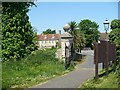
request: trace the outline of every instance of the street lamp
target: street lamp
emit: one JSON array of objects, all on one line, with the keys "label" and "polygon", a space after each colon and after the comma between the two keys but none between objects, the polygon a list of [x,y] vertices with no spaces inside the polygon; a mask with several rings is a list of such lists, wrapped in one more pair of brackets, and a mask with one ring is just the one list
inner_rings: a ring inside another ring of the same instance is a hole
[{"label": "street lamp", "polygon": [[107,35],[107,31],[109,30],[109,21],[106,19],[103,24],[104,24],[104,29],[106,32]]}]

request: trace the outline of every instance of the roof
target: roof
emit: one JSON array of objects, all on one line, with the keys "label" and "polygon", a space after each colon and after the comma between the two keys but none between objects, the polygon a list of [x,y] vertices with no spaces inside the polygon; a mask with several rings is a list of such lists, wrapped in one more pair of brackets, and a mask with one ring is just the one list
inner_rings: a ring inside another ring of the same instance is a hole
[{"label": "roof", "polygon": [[69,38],[72,38],[72,35],[70,33],[66,32],[60,35],[62,36],[60,37],[65,38],[63,37],[67,38],[65,37]]},{"label": "roof", "polygon": [[38,37],[38,41],[51,40],[56,40],[60,38],[60,34],[40,34],[42,35],[37,35]]},{"label": "roof", "polygon": [[[106,39],[107,35],[106,33],[100,33],[100,39]],[[109,33],[108,32],[108,34],[109,34]]]}]

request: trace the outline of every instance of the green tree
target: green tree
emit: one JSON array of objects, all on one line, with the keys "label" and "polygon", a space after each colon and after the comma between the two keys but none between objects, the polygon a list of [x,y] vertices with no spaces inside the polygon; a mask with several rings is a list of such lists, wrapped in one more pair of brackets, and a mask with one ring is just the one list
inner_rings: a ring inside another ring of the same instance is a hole
[{"label": "green tree", "polygon": [[29,10],[29,7],[35,5],[33,2],[3,2],[2,5],[2,35],[3,36],[2,41],[2,61],[17,60],[21,58],[22,58],[28,54],[32,53],[30,52],[35,50],[38,48],[35,45],[35,40],[36,40],[35,38],[37,37],[35,32],[33,30],[31,25],[29,21],[29,18],[27,14]]},{"label": "green tree", "polygon": [[95,22],[90,21],[92,20],[86,19],[84,20],[82,20],[78,25],[79,29],[85,34],[86,42],[86,47],[91,47],[92,49],[92,44],[93,42],[97,42],[98,40],[99,33],[98,29],[99,25]]},{"label": "green tree", "polygon": [[47,29],[46,31],[43,31],[43,34],[56,34],[56,30]]},{"label": "green tree", "polygon": [[70,21],[72,22],[68,23],[70,26],[70,28],[68,32],[73,36],[73,41],[72,48],[72,52],[76,52],[74,51],[77,50],[81,52],[81,49],[84,47],[85,43],[85,39],[83,33],[79,30],[77,28],[78,26],[76,22],[74,21]]},{"label": "green tree", "polygon": [[74,36],[74,42],[75,50],[79,50],[77,51],[81,53],[82,48],[85,46],[85,38],[83,32],[82,34],[82,30],[81,32],[78,28],[76,31],[75,29]]},{"label": "green tree", "polygon": [[75,53],[75,33],[74,33],[76,29],[77,25],[75,21],[72,21],[68,23],[70,27],[69,31],[68,31],[73,37],[73,42],[71,47],[72,51],[71,54],[72,56],[74,51]]},{"label": "green tree", "polygon": [[117,59],[116,57],[117,61],[117,71],[116,69],[118,77],[118,81],[117,82],[120,87],[120,26],[117,26],[120,24],[120,20],[115,19],[115,21],[114,19],[111,23],[111,27],[112,31],[110,32],[109,37],[110,41],[116,44],[116,45]]},{"label": "green tree", "polygon": [[70,26],[70,28],[68,32],[73,35],[74,33],[74,31],[77,27],[77,23],[74,21],[70,21],[72,22],[68,23]]},{"label": "green tree", "polygon": [[120,20],[116,19],[112,21],[111,24],[111,28],[112,30],[118,28],[120,28]]}]

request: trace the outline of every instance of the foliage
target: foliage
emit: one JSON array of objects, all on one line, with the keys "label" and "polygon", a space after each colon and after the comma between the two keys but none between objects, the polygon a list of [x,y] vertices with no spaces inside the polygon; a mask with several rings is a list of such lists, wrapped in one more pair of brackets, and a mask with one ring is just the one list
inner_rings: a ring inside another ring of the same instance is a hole
[{"label": "foliage", "polygon": [[56,34],[56,30],[47,29],[46,31],[43,31],[43,34]]},{"label": "foliage", "polygon": [[97,42],[98,41],[99,33],[98,29],[99,25],[95,22],[90,21],[92,20],[86,19],[84,20],[82,20],[78,25],[78,26],[83,33],[85,34],[86,42],[86,47],[91,47],[92,49],[92,44],[93,42]]},{"label": "foliage", "polygon": [[78,29],[79,30],[75,30],[74,33],[74,39],[73,37],[74,41],[73,39],[74,43],[74,46],[75,50],[80,50],[81,53],[81,49],[85,46],[85,38],[83,33]]},{"label": "foliage", "polygon": [[116,19],[114,19],[111,23],[111,29],[113,29],[120,28],[120,20]]},{"label": "foliage", "polygon": [[75,31],[77,27],[77,23],[74,21],[70,21],[72,22],[68,23],[70,26],[70,28],[68,32],[73,35],[74,33],[74,29]]},{"label": "foliage", "polygon": [[46,81],[47,80],[55,76],[56,75],[61,75],[67,72],[68,71],[68,72],[74,68],[69,68],[69,70],[66,71],[64,68],[64,64],[60,62],[59,61],[59,60],[55,58],[55,55],[56,49],[47,49],[45,50],[41,50],[33,51],[30,55],[25,58],[24,57],[21,61],[11,62],[13,61],[8,62],[4,62],[2,66],[3,71],[2,74],[3,79],[2,82],[2,87],[3,89],[12,87],[13,88],[25,88],[36,85],[37,84],[39,84]]},{"label": "foliage", "polygon": [[3,2],[2,5],[2,9],[3,7],[2,12],[3,10],[2,15],[2,36],[3,34],[2,43],[2,61],[16,60],[21,58],[32,52],[30,51],[33,51],[37,49],[37,47],[35,46],[36,34],[37,33],[33,32],[32,27],[29,21],[29,16],[28,18],[27,12],[29,11],[29,7],[35,5],[33,2]]},{"label": "foliage", "polygon": [[116,57],[117,61],[117,68],[118,82],[119,87],[120,85],[120,27],[117,25],[120,24],[120,20],[116,20],[116,19],[112,21],[111,25],[112,31],[110,33],[109,37],[110,41],[116,44],[116,45],[117,59]]}]

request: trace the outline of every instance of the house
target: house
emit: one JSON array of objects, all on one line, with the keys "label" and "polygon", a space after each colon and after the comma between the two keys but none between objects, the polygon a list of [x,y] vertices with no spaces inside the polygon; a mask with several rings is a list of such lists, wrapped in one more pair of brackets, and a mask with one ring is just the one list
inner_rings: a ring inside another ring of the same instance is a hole
[{"label": "house", "polygon": [[38,45],[39,49],[49,48],[53,47],[57,47],[55,46],[60,45],[60,34],[43,34],[39,35],[36,36],[38,36],[38,40],[36,41],[38,41]]}]

